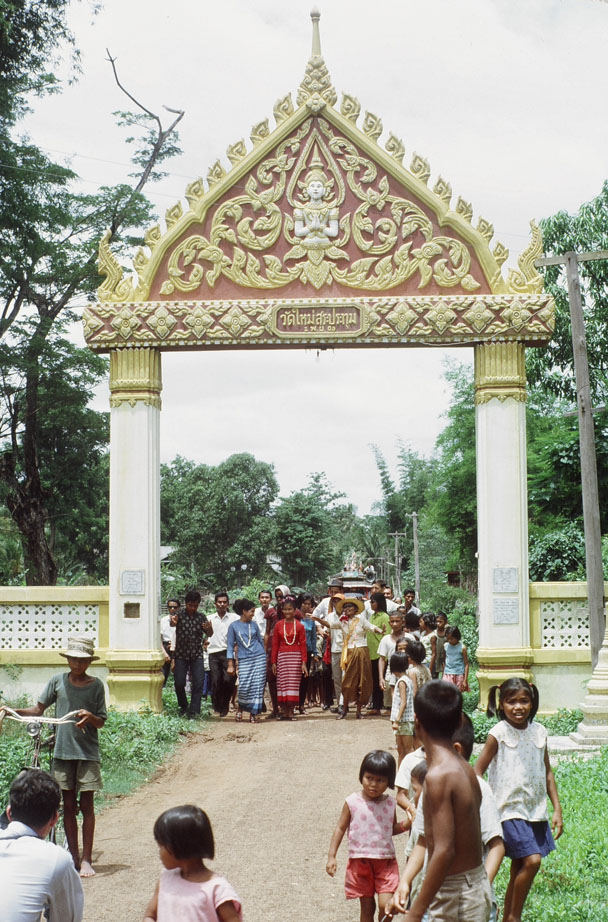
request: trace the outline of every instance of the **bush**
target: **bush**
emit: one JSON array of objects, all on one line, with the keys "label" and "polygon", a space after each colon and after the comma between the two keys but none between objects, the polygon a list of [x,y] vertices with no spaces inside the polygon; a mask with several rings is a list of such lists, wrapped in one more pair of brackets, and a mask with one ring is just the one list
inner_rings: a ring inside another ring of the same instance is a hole
[{"label": "bush", "polygon": [[531,539],[529,554],[529,572],[531,581],[557,581],[561,580],[570,581],[583,578],[585,563],[585,545],[583,532],[575,523],[568,523],[558,530],[545,533]]}]

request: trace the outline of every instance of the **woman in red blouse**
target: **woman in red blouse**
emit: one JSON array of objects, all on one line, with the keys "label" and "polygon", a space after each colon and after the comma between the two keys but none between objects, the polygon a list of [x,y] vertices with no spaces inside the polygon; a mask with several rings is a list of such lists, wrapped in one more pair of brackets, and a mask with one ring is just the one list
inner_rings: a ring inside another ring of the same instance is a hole
[{"label": "woman in red blouse", "polygon": [[305,629],[295,617],[296,603],[294,598],[289,596],[284,599],[282,607],[282,619],[277,622],[272,635],[272,671],[277,677],[277,699],[282,712],[280,720],[293,720],[294,708],[298,705],[301,676],[307,674],[307,650]]}]

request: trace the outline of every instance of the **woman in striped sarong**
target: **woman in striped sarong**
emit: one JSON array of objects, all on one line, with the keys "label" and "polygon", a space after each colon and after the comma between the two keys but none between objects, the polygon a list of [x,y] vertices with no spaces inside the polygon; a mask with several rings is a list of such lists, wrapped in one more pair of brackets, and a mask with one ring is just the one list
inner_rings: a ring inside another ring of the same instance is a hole
[{"label": "woman in striped sarong", "polygon": [[238,707],[235,720],[241,721],[243,710],[249,712],[252,723],[261,721],[259,715],[263,706],[264,689],[266,680],[266,654],[262,637],[258,626],[253,620],[255,609],[255,603],[245,598],[236,600],[233,607],[241,619],[230,624],[227,636],[227,670],[230,675],[238,670]]},{"label": "woman in striped sarong", "polygon": [[307,663],[307,650],[305,629],[300,622],[295,619],[296,603],[294,598],[289,596],[284,599],[282,606],[282,619],[277,622],[272,637],[272,669],[277,678],[277,693],[278,703],[282,713],[280,719],[292,721],[295,707],[299,704],[300,683],[302,675],[308,676]]}]

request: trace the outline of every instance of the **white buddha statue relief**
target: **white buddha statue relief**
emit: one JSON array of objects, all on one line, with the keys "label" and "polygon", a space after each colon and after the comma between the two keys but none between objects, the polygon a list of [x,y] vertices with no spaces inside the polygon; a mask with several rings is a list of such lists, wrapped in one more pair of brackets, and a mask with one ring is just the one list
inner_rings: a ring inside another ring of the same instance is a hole
[{"label": "white buddha statue relief", "polygon": [[304,190],[300,197],[302,201],[301,206],[294,208],[294,232],[296,237],[301,238],[303,245],[315,249],[330,246],[330,238],[335,238],[339,232],[339,212],[334,199],[327,201],[331,193],[331,184],[321,167],[320,159],[315,158],[304,182]]}]

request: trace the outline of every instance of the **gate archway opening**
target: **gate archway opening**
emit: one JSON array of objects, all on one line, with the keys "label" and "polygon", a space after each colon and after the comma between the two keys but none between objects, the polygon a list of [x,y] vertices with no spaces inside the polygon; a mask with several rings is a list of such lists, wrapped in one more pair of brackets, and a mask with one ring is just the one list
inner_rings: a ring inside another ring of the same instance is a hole
[{"label": "gate archway opening", "polygon": [[110,647],[106,658],[111,701],[120,708],[138,707],[143,699],[159,709],[162,680],[157,634],[160,576],[160,486],[159,421],[162,388],[161,353],[189,350],[406,347],[435,345],[474,346],[475,379],[480,640],[478,652],[480,692],[511,674],[531,678],[528,566],[525,348],[545,345],[553,336],[554,306],[533,263],[542,252],[541,232],[532,224],[531,242],[513,270],[501,271],[509,253],[501,243],[492,243],[493,226],[481,216],[474,225],[472,205],[460,197],[454,203],[450,185],[439,176],[431,189],[429,163],[416,153],[405,168],[403,142],[391,133],[383,148],[378,144],[383,128],[380,117],[362,112],[357,98],[343,93],[340,108],[321,50],[318,13],[313,12],[312,52],[294,103],[290,93],[276,102],[272,131],[268,119],[252,127],[250,148],[241,140],[227,148],[229,170],[219,161],[186,189],[187,211],[179,202],[165,213],[166,228],[151,227],[134,258],[135,277],[125,276],[111,250],[109,233],[101,240],[99,267],[104,280],[83,318],[86,341],[91,349],[110,354]]}]

